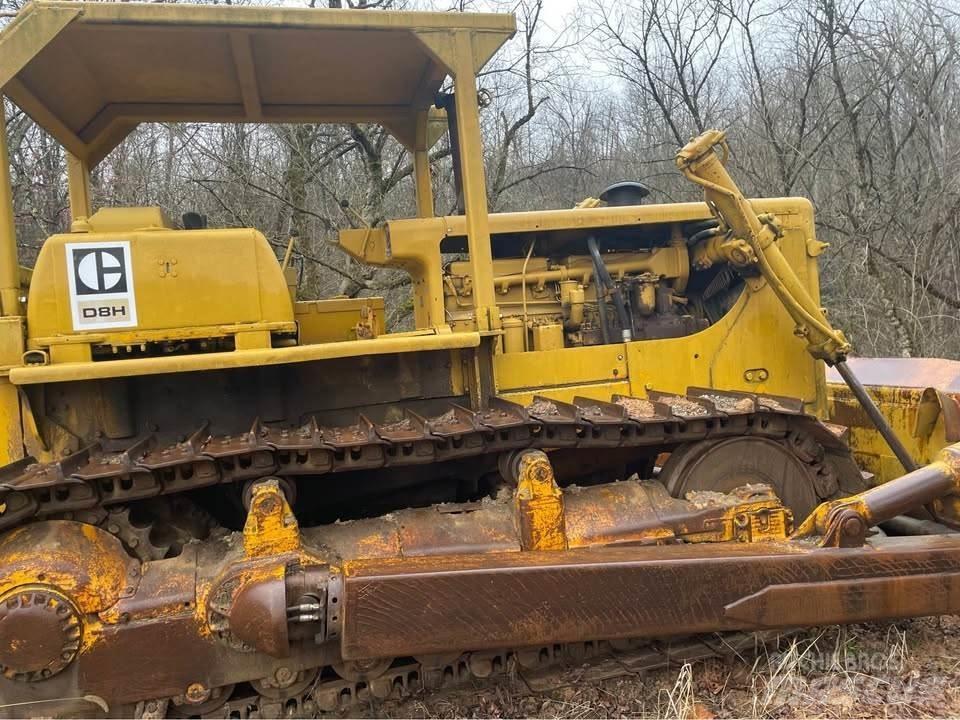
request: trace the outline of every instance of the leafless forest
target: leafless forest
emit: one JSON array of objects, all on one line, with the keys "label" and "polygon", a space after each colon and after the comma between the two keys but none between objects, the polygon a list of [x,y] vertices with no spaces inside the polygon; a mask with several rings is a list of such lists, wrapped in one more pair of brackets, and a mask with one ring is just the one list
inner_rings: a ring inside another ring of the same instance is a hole
[{"label": "leafless forest", "polygon": [[[648,182],[658,203],[698,197],[673,170],[674,150],[701,129],[718,125],[730,133],[736,177],[755,196],[803,195],[817,205],[819,238],[832,244],[822,258],[824,302],[862,354],[960,357],[960,5],[954,0],[582,0],[573,15],[556,14],[545,0],[313,0],[310,4],[348,7],[515,11],[520,31],[481,77],[489,201],[493,211],[567,207],[622,178]],[[410,157],[377,126],[256,126],[144,125],[96,169],[95,204],[161,204],[174,218],[187,209],[207,214],[212,225],[261,228],[280,251],[296,235],[303,297],[385,294],[394,328],[410,323],[405,276],[359,267],[327,242],[342,228],[414,213]],[[18,109],[6,108],[22,258],[30,261],[45,236],[65,228],[67,213],[63,154]],[[433,151],[437,212],[452,212],[452,173],[445,138]],[[0,0],[0,16],[9,16],[23,0]]]}]

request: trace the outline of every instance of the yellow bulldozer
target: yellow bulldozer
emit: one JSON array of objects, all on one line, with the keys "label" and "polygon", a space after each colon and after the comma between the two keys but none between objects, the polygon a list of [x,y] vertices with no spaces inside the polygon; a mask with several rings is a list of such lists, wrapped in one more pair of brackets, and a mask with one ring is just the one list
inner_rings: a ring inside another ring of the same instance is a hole
[{"label": "yellow bulldozer", "polygon": [[[626,182],[571,210],[488,213],[476,75],[516,29],[510,15],[34,1],[0,33],[0,91],[66,150],[71,227],[45,241],[32,269],[19,265],[6,138],[0,133],[0,709],[4,716],[244,717],[310,714],[520,667],[531,670],[616,652],[648,651],[659,638],[671,638],[672,657],[702,657],[704,634],[753,631],[959,612],[960,599],[960,444],[960,370],[946,361],[846,360],[851,346],[820,309],[813,207],[803,198],[745,199],[725,168],[728,150],[723,132],[707,131],[677,152],[677,170],[703,189],[705,202],[649,204],[644,186]],[[290,269],[255,228],[208,228],[188,216],[177,225],[158,207],[91,207],[90,170],[144,122],[381,123],[413,157],[417,216],[339,233],[338,247],[361,263],[405,271],[411,278],[415,330],[386,333],[384,300],[375,297],[298,301]],[[463,214],[436,216],[428,151],[447,132]]]}]

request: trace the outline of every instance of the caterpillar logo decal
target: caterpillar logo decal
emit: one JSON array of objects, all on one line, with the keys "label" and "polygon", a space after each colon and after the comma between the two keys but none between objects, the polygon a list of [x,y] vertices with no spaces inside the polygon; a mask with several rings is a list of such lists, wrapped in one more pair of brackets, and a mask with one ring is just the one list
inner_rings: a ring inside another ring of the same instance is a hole
[{"label": "caterpillar logo decal", "polygon": [[74,330],[81,330],[135,327],[137,323],[130,245],[129,241],[94,243],[69,243],[65,245],[72,317]]}]

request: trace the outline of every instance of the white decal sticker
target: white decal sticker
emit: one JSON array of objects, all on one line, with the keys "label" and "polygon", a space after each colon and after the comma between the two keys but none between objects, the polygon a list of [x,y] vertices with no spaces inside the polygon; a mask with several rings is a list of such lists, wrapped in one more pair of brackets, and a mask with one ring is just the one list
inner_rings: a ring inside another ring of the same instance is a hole
[{"label": "white decal sticker", "polygon": [[114,242],[78,243],[65,244],[71,310],[74,330],[91,330],[130,327],[137,326],[137,318],[130,245],[128,240]]}]

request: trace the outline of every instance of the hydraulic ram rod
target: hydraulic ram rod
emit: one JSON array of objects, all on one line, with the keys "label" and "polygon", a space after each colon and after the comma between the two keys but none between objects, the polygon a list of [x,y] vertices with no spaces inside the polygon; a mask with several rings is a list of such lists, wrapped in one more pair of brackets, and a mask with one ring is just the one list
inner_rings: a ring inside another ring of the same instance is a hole
[{"label": "hydraulic ram rod", "polygon": [[837,522],[841,513],[845,513],[847,521],[853,521],[863,530],[929,504],[937,499],[953,493],[960,493],[960,443],[943,448],[935,462],[917,469],[905,475],[854,496],[821,504],[801,525],[793,537],[828,536],[832,524]]}]

